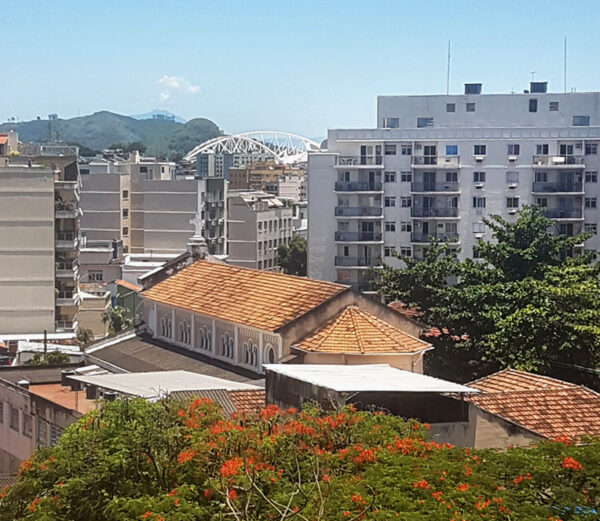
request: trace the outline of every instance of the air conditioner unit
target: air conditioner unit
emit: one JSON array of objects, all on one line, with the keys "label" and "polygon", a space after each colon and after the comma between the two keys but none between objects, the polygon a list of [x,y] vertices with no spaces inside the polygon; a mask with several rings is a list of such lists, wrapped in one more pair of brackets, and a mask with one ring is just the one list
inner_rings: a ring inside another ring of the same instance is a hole
[{"label": "air conditioner unit", "polygon": [[513,184],[509,184],[508,187],[510,189],[516,189],[518,185],[515,183],[511,183]]},{"label": "air conditioner unit", "polygon": [[476,183],[474,188],[481,189],[484,187],[484,183]]},{"label": "air conditioner unit", "polygon": [[482,239],[484,235],[483,233],[475,233],[474,237],[477,239]]},{"label": "air conditioner unit", "polygon": [[511,155],[512,156],[508,156],[508,160],[513,162],[517,160],[517,156]]},{"label": "air conditioner unit", "polygon": [[514,215],[519,211],[516,209],[511,209],[508,211],[509,215]]},{"label": "air conditioner unit", "polygon": [[484,156],[474,156],[475,161],[478,162],[483,162],[484,158],[486,157]]}]

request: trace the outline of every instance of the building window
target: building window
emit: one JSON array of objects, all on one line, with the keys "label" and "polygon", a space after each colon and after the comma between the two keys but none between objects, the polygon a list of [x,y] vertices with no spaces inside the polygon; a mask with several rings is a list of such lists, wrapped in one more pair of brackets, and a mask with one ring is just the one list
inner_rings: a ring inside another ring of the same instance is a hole
[{"label": "building window", "polygon": [[585,208],[594,209],[598,208],[597,207],[597,198],[595,197],[586,197],[585,200]]},{"label": "building window", "polygon": [[487,146],[485,145],[474,145],[474,155],[478,156],[485,155],[486,155],[487,151]]},{"label": "building window", "polygon": [[408,156],[412,155],[412,145],[401,145],[401,155],[408,155]]},{"label": "building window", "polygon": [[417,118],[417,128],[422,128],[433,127],[433,123],[434,121],[433,117],[421,117]]},{"label": "building window", "polygon": [[517,171],[507,171],[506,174],[506,182],[510,184],[518,184],[519,182],[519,172]]},{"label": "building window", "polygon": [[395,117],[391,118],[384,118],[384,128],[399,128],[399,118]]},{"label": "building window", "polygon": [[385,231],[388,232],[395,232],[396,230],[396,225],[395,221],[386,221],[385,224]]},{"label": "building window", "polygon": [[412,257],[412,248],[408,246],[401,246],[400,249],[400,255],[404,257]]},{"label": "building window", "polygon": [[254,367],[258,365],[258,349],[256,345],[250,339],[248,342],[244,342],[243,347],[243,360],[244,364],[249,365]]},{"label": "building window", "polygon": [[475,259],[479,259],[480,257],[480,251],[479,247],[475,245],[476,246],[473,246],[472,254],[472,258]]},{"label": "building window", "polygon": [[124,218],[128,218],[129,216],[129,209],[125,208],[122,211],[122,217]]},{"label": "building window", "polygon": [[396,172],[392,172],[390,171],[384,173],[384,182],[389,183],[396,182]]},{"label": "building window", "polygon": [[384,147],[384,154],[387,155],[396,155],[396,145],[394,144],[386,144]]},{"label": "building window", "polygon": [[446,182],[458,182],[458,172],[454,171],[447,171],[445,177]]},{"label": "building window", "polygon": [[187,323],[187,321],[184,321],[179,324],[179,341],[186,344],[190,344],[191,338],[191,329],[190,324]]},{"label": "building window", "polygon": [[198,342],[200,350],[208,351],[212,351],[212,333],[207,326],[202,327],[204,328],[199,329],[199,337]]},{"label": "building window", "polygon": [[220,355],[225,358],[234,359],[234,339],[227,333],[223,334],[225,335],[221,335],[221,348]]},{"label": "building window", "polygon": [[557,101],[550,101],[549,104],[549,111],[559,111],[559,102]]},{"label": "building window", "polygon": [[584,231],[588,233],[592,233],[596,234],[597,232],[597,223],[585,223],[584,226]]},{"label": "building window", "polygon": [[547,182],[548,176],[547,172],[535,172],[535,182],[542,183],[543,183]]},{"label": "building window", "polygon": [[9,403],[10,417],[9,422],[10,429],[19,432],[19,410],[11,405]]},{"label": "building window", "polygon": [[588,183],[597,183],[597,172],[595,171],[588,171],[586,172],[585,173],[585,182]]},{"label": "building window", "polygon": [[510,209],[520,208],[519,207],[519,198],[517,197],[508,197],[506,200],[506,207]]},{"label": "building window", "polygon": [[486,206],[486,198],[484,197],[473,197],[473,207],[476,208],[485,208]]},{"label": "building window", "polygon": [[537,144],[536,147],[536,155],[548,155],[549,151],[549,145],[547,144]]},{"label": "building window", "polygon": [[538,99],[529,99],[529,112],[537,112]]},{"label": "building window", "polygon": [[457,156],[458,154],[458,145],[446,145],[446,156]]},{"label": "building window", "polygon": [[510,155],[519,155],[520,153],[520,144],[508,144],[507,147],[507,154]]},{"label": "building window", "polygon": [[393,255],[393,252],[397,251],[395,246],[385,246],[384,249],[384,256],[389,257]]},{"label": "building window", "polygon": [[408,208],[412,206],[412,197],[408,196],[410,197],[401,197],[401,207],[406,208]]},{"label": "building window", "polygon": [[473,172],[473,182],[480,183],[484,183],[486,180],[486,173],[481,171],[477,171]]},{"label": "building window", "polygon": [[401,182],[412,182],[412,172],[408,171],[402,171],[401,174]]},{"label": "building window", "polygon": [[129,191],[127,190],[123,190],[122,193],[122,199],[124,200],[128,200],[129,198]]},{"label": "building window", "polygon": [[412,223],[410,222],[401,222],[400,225],[400,231],[405,232],[412,232]]},{"label": "building window", "polygon": [[385,196],[384,201],[384,206],[387,207],[395,207],[396,205],[396,198],[393,196]]},{"label": "building window", "polygon": [[169,338],[171,337],[172,329],[172,324],[171,319],[168,318],[163,316],[160,321],[160,335],[165,338]]},{"label": "building window", "polygon": [[129,228],[127,227],[123,227],[122,229],[122,233],[123,237],[128,237],[129,235]]},{"label": "building window", "polygon": [[572,121],[572,125],[575,126],[589,126],[590,124],[590,116],[586,115],[580,115],[578,116],[573,116]]},{"label": "building window", "polygon": [[455,103],[447,103],[446,106],[446,112],[453,113],[455,112],[456,108]]},{"label": "building window", "polygon": [[276,361],[275,351],[273,347],[269,345],[268,345],[266,349],[266,358],[269,364],[274,364]]},{"label": "building window", "polygon": [[103,282],[103,271],[89,271],[88,276],[88,282]]},{"label": "building window", "polygon": [[473,102],[468,102],[470,103],[466,103],[466,112],[475,112],[476,108],[476,104]]},{"label": "building window", "polygon": [[547,208],[547,198],[536,198],[536,205],[541,208]]},{"label": "building window", "polygon": [[88,168],[85,169],[83,168],[80,169],[80,174],[83,175],[89,175],[90,173],[90,169]]},{"label": "building window", "polygon": [[31,438],[33,433],[32,424],[32,418],[31,414],[23,412],[23,417],[22,434],[26,436],[27,437]]},{"label": "building window", "polygon": [[586,141],[585,148],[585,155],[597,155],[598,147],[597,143],[587,143]]},{"label": "building window", "polygon": [[473,222],[473,226],[472,229],[473,233],[485,233],[486,229],[486,226],[484,222],[480,221],[476,222]]}]

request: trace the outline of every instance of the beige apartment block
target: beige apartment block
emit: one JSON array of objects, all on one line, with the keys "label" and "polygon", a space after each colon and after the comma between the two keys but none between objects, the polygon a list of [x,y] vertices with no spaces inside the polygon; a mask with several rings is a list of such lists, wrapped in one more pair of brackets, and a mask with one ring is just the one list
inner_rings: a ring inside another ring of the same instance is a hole
[{"label": "beige apartment block", "polygon": [[278,198],[264,192],[235,191],[229,190],[228,195],[228,262],[237,266],[275,271],[280,271],[277,262],[277,250],[278,246],[289,243],[293,235],[293,208],[290,201]]}]

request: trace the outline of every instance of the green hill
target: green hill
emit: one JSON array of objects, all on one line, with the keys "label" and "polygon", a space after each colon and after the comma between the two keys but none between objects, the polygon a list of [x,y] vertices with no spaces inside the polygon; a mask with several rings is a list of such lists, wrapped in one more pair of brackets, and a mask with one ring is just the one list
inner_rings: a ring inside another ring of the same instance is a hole
[{"label": "green hill", "polygon": [[60,140],[65,143],[76,144],[94,150],[103,150],[116,143],[127,145],[131,143],[140,142],[147,146],[147,154],[174,159],[179,158],[201,142],[223,134],[217,125],[208,119],[200,118],[193,119],[184,124],[178,122],[159,119],[148,119],[140,120],[106,111],[102,111],[89,115],[70,119],[42,120],[14,123],[5,123],[0,125],[0,132],[11,130],[17,131],[21,142],[43,142]]}]

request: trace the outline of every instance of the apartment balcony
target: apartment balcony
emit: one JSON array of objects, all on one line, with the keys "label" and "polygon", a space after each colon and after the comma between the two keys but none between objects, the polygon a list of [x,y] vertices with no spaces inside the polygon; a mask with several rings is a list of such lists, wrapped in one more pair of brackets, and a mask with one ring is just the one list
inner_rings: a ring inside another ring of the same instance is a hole
[{"label": "apartment balcony", "polygon": [[442,242],[455,243],[459,243],[459,237],[458,233],[453,233],[447,232],[426,234],[417,232],[411,232],[411,242],[415,243],[419,243],[428,244],[432,240],[436,240]]},{"label": "apartment balcony", "polygon": [[437,192],[456,193],[460,193],[459,182],[446,182],[430,183],[426,183],[412,182],[411,185],[411,192],[416,193],[426,193],[431,192],[435,193]]},{"label": "apartment balcony", "polygon": [[335,192],[383,192],[383,186],[381,182],[370,182],[335,182]]},{"label": "apartment balcony", "polygon": [[353,242],[366,243],[370,242],[381,243],[383,242],[382,232],[357,232],[335,231],[335,241],[340,242]]},{"label": "apartment balcony", "polygon": [[335,167],[338,168],[372,168],[374,167],[383,168],[383,156],[379,155],[374,155],[370,156],[336,156],[336,162]]},{"label": "apartment balcony", "polygon": [[60,180],[55,178],[54,187],[58,190],[74,191],[78,191],[79,182],[76,180]]},{"label": "apartment balcony", "polygon": [[572,155],[564,156],[556,155],[558,156],[548,155],[534,155],[532,162],[534,166],[542,166],[554,168],[585,168],[583,156],[576,156]]},{"label": "apartment balcony", "polygon": [[64,332],[76,332],[78,328],[78,320],[59,320],[55,322],[55,328],[57,332],[61,331]]},{"label": "apartment balcony", "polygon": [[583,219],[583,212],[581,208],[576,208],[564,209],[554,208],[550,209],[546,208],[543,210],[543,214],[546,218],[553,219]]},{"label": "apartment balcony", "polygon": [[532,190],[533,193],[553,194],[567,194],[582,195],[584,192],[582,183],[578,182],[566,183],[538,182],[534,182]]},{"label": "apartment balcony", "polygon": [[57,249],[70,250],[74,249],[77,247],[79,239],[79,234],[75,231],[63,231],[61,232],[57,232],[55,236],[55,245]]},{"label": "apartment balcony", "polygon": [[56,297],[56,306],[61,307],[73,306],[77,306],[79,302],[79,295],[76,290],[68,291],[58,291]]},{"label": "apartment balcony", "polygon": [[411,161],[411,166],[414,168],[431,168],[433,165],[437,168],[460,168],[460,156],[412,156]]},{"label": "apartment balcony", "polygon": [[335,211],[335,215],[339,217],[364,217],[383,218],[383,208],[379,207],[358,207],[336,206]]},{"label": "apartment balcony", "polygon": [[78,202],[71,202],[57,201],[55,204],[55,219],[75,219],[80,215]]},{"label": "apartment balcony", "polygon": [[355,268],[366,268],[378,266],[381,264],[381,257],[367,257],[369,258],[361,257],[335,256],[335,266]]},{"label": "apartment balcony", "polygon": [[56,268],[55,272],[56,278],[66,279],[71,280],[76,280],[79,273],[79,265],[77,261],[69,261],[67,262],[56,262]]},{"label": "apartment balcony", "polygon": [[433,208],[415,207],[411,207],[411,217],[427,217],[450,218],[458,218],[458,208],[451,207]]}]

